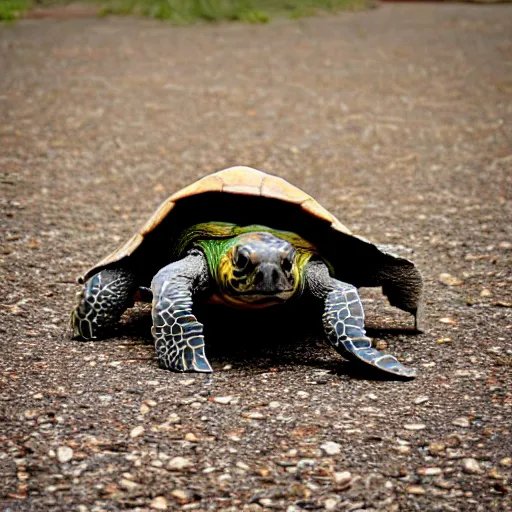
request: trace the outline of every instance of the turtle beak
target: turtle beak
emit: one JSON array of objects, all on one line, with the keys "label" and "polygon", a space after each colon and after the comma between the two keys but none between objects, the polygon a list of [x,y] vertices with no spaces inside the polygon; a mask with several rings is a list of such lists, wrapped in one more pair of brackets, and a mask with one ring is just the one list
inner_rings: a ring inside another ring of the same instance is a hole
[{"label": "turtle beak", "polygon": [[255,293],[274,295],[293,290],[293,275],[287,278],[280,265],[263,261],[256,269],[253,284]]}]

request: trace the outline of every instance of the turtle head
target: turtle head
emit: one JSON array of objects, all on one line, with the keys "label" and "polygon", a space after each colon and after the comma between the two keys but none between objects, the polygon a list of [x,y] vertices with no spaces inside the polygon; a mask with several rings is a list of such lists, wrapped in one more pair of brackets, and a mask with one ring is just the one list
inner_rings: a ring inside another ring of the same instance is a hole
[{"label": "turtle head", "polygon": [[297,266],[297,253],[292,244],[267,232],[255,232],[242,234],[234,238],[230,246],[221,259],[219,267],[219,285],[222,293],[243,302],[253,304],[285,301],[293,295],[297,287],[299,276],[299,270]]}]

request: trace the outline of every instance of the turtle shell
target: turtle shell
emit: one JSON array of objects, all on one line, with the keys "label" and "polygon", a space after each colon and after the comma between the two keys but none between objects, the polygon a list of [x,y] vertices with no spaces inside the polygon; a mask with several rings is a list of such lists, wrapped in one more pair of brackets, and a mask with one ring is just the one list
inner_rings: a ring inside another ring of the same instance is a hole
[{"label": "turtle shell", "polygon": [[335,217],[308,194],[279,177],[248,167],[236,166],[208,175],[173,194],[164,201],[144,225],[126,242],[87,271],[81,280],[85,280],[104,268],[116,266],[133,267],[142,278],[141,285],[148,284],[156,272],[173,259],[173,244],[184,228],[203,222],[221,221],[243,225],[258,224],[281,230],[295,232],[316,246],[318,250],[333,266],[336,278],[359,287],[366,286],[370,287],[381,286],[390,303],[417,316],[421,305],[422,279],[418,268],[409,260],[395,255],[361,237],[355,235]]}]

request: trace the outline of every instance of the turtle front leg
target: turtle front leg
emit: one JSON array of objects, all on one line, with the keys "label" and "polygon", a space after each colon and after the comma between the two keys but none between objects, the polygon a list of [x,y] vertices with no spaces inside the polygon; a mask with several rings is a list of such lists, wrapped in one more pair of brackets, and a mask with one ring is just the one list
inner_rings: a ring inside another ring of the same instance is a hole
[{"label": "turtle front leg", "polygon": [[153,321],[152,333],[154,338],[157,355],[160,366],[166,369],[183,372],[213,372],[205,355],[204,348],[203,326],[192,313],[193,295],[207,287],[209,279],[208,267],[205,257],[198,251],[193,251],[183,259],[168,265],[159,271],[152,281],[153,301],[152,315]]},{"label": "turtle front leg", "polygon": [[80,340],[86,340],[99,339],[105,336],[110,328],[118,321],[122,314],[131,303],[134,294],[137,289],[135,276],[131,271],[124,269],[106,269],[89,278],[77,296],[77,303],[71,313],[70,323],[73,330],[73,338]]},{"label": "turtle front leg", "polygon": [[362,305],[357,289],[352,285],[331,278],[327,267],[323,262],[315,261],[308,263],[306,270],[306,278],[309,289],[314,296],[324,300],[325,308],[323,316],[323,323],[325,332],[330,343],[340,354],[354,361],[370,365],[379,370],[405,378],[415,378],[416,370],[404,366],[392,355],[382,353],[371,346],[371,339],[367,337],[364,327],[364,313]]}]

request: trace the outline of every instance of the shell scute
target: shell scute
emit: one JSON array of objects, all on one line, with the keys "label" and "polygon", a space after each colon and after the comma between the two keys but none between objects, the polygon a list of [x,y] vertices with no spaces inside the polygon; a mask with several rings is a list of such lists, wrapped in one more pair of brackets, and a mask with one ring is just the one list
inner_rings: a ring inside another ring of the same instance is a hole
[{"label": "shell scute", "polygon": [[223,179],[217,173],[206,176],[171,195],[168,201],[176,202],[181,199],[195,195],[201,194],[207,192],[221,192],[224,185]]},{"label": "shell scute", "polygon": [[300,189],[292,185],[282,178],[267,175],[263,178],[261,188],[261,195],[265,197],[270,197],[288,202],[300,204],[305,201],[312,199],[309,195]]}]

